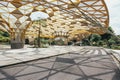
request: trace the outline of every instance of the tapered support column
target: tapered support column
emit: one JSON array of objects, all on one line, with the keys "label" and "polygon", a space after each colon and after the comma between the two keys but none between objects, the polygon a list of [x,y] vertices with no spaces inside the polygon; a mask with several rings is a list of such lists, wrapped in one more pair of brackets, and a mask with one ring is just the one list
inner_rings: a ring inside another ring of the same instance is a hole
[{"label": "tapered support column", "polygon": [[21,30],[21,33],[20,31],[16,31],[16,32],[11,33],[11,49],[19,49],[24,47],[25,41],[24,36]]}]

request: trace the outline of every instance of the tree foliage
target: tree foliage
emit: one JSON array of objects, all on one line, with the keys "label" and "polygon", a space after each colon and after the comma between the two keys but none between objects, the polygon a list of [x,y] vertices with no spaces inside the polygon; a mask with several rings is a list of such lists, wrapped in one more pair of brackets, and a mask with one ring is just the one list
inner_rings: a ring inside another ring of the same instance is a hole
[{"label": "tree foliage", "polygon": [[46,20],[44,19],[40,19],[36,20],[33,22],[39,26],[33,26],[37,28],[36,29],[38,30],[38,36],[37,41],[38,47],[41,47],[41,41],[40,37],[41,33],[41,27],[46,27]]},{"label": "tree foliage", "polygon": [[102,37],[98,34],[92,34],[90,40],[90,41],[95,42],[99,41],[101,38]]},{"label": "tree foliage", "polygon": [[[107,32],[106,33],[101,35],[97,34],[93,34],[86,38],[82,40],[83,44],[86,45],[100,46],[105,47],[103,46],[110,48],[117,47],[118,46],[119,48],[120,44],[120,38],[119,40],[120,36],[120,35],[116,36],[113,29],[110,27],[109,27]],[[119,37],[119,38],[118,39],[118,37]]]},{"label": "tree foliage", "polygon": [[6,32],[0,31],[0,42],[7,42],[11,39],[9,37],[10,35]]}]

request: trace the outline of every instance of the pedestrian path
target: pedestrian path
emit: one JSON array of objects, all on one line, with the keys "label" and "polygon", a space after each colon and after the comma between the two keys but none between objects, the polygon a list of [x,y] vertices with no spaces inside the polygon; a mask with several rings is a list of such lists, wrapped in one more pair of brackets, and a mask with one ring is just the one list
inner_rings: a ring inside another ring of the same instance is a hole
[{"label": "pedestrian path", "polygon": [[113,57],[114,61],[117,65],[120,70],[120,50],[116,50],[106,49],[109,54],[110,52],[112,59]]},{"label": "pedestrian path", "polygon": [[[108,54],[103,54],[102,56],[102,52],[106,52],[103,48],[87,47],[74,47],[72,46],[68,48],[67,46],[65,47],[58,46],[53,48],[51,47],[54,52],[54,49],[55,50],[59,52],[63,52],[59,50],[63,50],[63,48],[65,52],[68,49],[72,51],[67,54],[59,55],[43,59],[40,59],[24,63],[14,65],[10,66],[8,66],[0,68],[0,80],[120,80],[120,72],[118,68],[113,60]],[[22,53],[25,51],[21,51],[21,53],[25,54],[27,53]],[[48,49],[48,53],[53,51],[51,51],[49,51]],[[17,53],[18,55],[18,52]]]},{"label": "pedestrian path", "polygon": [[12,49],[9,49],[5,50],[7,49],[0,50],[0,67],[1,67],[5,66],[19,63],[24,62],[30,61],[33,60],[45,58],[58,55],[71,53],[75,53],[80,54],[84,56],[85,55],[92,55],[90,54],[95,55],[108,55],[108,54],[104,48],[100,47],[83,46],[79,47],[81,46],[51,46],[48,48],[28,48],[26,47],[22,49],[14,49],[10,50]]},{"label": "pedestrian path", "polygon": [[0,50],[0,67],[13,64],[24,62],[38,59],[43,58],[45,58],[53,56],[67,53],[77,51],[81,49],[82,49],[82,47],[72,46],[52,46],[48,48],[26,48],[20,49],[6,50]]},{"label": "pedestrian path", "polygon": [[77,51],[74,51],[74,53],[78,53],[84,55],[88,54],[87,55],[89,54],[100,55],[109,55],[107,54],[105,49],[100,47],[83,47],[83,48]]}]

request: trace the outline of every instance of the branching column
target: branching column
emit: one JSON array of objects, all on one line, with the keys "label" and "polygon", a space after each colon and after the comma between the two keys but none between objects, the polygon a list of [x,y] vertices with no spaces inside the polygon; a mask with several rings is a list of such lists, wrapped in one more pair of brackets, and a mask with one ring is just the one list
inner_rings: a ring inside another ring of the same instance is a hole
[{"label": "branching column", "polygon": [[24,46],[24,30],[20,29],[14,29],[13,33],[12,31],[11,34],[11,48],[13,49],[17,49],[25,47]]}]

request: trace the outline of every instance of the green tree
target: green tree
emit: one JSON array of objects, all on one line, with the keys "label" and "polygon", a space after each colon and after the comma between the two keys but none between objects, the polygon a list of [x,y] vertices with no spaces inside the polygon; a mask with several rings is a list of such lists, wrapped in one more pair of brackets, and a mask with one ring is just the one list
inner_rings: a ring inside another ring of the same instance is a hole
[{"label": "green tree", "polygon": [[110,32],[115,34],[114,31],[110,25],[108,28],[108,29]]},{"label": "green tree", "polygon": [[101,41],[101,36],[98,34],[92,34],[90,38],[91,43],[92,41],[92,46],[93,44],[98,46],[100,39]]},{"label": "green tree", "polygon": [[105,45],[107,45],[109,47],[110,46],[109,41],[111,38],[115,36],[114,29],[113,31],[112,27],[108,27],[108,30],[105,34],[101,35],[102,39],[100,40],[104,41]]},{"label": "green tree", "polygon": [[101,35],[102,39],[102,40],[106,40],[104,39],[109,40],[113,35],[114,34],[115,34],[113,29],[110,27],[108,27],[108,30],[105,34]]},{"label": "green tree", "polygon": [[115,42],[113,39],[109,39],[108,41],[109,43],[108,44],[111,49],[112,47],[112,45],[116,43]]},{"label": "green tree", "polygon": [[101,40],[98,42],[98,46],[103,46],[104,45],[104,41]]},{"label": "green tree", "polygon": [[39,19],[34,21],[34,23],[38,25],[39,26],[34,26],[32,27],[36,27],[38,31],[38,38],[37,39],[38,47],[42,47],[39,45],[41,45],[40,36],[41,31],[41,27],[45,27],[46,25],[46,20],[44,19],[40,19],[39,17]]},{"label": "green tree", "polygon": [[87,46],[85,45],[90,45],[91,47],[91,43],[89,37],[91,36],[88,37],[84,39],[82,39],[82,45]]},{"label": "green tree", "polygon": [[3,35],[5,37],[9,37],[10,35],[9,36],[8,32],[4,32]]},{"label": "green tree", "polygon": [[0,31],[0,42],[7,42],[11,39],[9,38],[10,36],[7,32],[1,31]]}]

